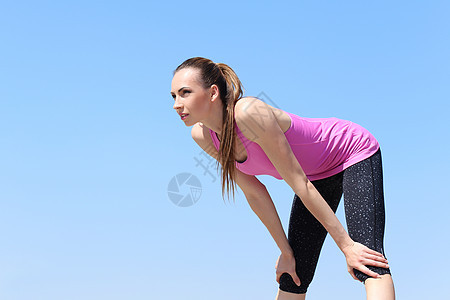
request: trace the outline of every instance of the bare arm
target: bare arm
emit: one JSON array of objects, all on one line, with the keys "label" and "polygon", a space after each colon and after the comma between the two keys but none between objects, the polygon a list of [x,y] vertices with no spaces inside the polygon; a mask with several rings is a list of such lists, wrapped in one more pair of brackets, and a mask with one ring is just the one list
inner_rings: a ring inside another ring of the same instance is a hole
[{"label": "bare arm", "polygon": [[353,242],[344,228],[330,207],[323,198],[311,182],[308,180],[303,186],[295,186],[294,192],[299,195],[304,205],[325,228],[334,240],[343,253],[347,247],[353,245]]},{"label": "bare arm", "polygon": [[[289,244],[278,214],[273,202],[265,186],[254,176],[245,174],[238,170],[237,169],[238,174],[237,175],[236,182],[244,193],[251,208],[268,230],[272,237],[283,254],[289,254],[293,255],[293,251]],[[257,180],[257,184],[253,182]]]}]

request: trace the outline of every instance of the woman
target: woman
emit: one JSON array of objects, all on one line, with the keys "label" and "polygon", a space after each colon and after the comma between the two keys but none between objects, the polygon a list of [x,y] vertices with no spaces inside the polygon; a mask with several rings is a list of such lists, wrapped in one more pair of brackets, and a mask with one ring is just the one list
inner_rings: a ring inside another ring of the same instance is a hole
[{"label": "woman", "polygon": [[[225,64],[217,64],[206,58],[194,57],[185,61],[174,70],[171,94],[175,101],[173,107],[187,126],[193,126],[191,133],[193,138],[203,150],[216,159],[222,168],[222,198],[226,185],[228,194],[232,188],[233,196],[236,184],[242,189],[250,206],[267,228],[281,251],[276,264],[276,279],[279,284],[277,299],[305,299],[307,289],[313,277],[322,244],[328,231],[346,258],[348,270],[353,278],[364,283],[368,299],[394,299],[394,288],[388,263],[383,254],[384,212],[381,154],[378,142],[367,130],[352,122],[335,118],[304,118],[273,107],[254,97],[244,97],[242,84],[233,70]],[[266,187],[254,175],[268,174],[286,182],[295,191],[287,238]],[[335,215],[338,204],[343,193],[349,235],[345,230]]]}]

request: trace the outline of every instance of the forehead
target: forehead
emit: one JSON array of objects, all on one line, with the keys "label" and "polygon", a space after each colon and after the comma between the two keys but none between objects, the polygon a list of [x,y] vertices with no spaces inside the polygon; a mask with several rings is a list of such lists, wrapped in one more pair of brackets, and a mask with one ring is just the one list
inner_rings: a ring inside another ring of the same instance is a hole
[{"label": "forehead", "polygon": [[191,68],[188,68],[177,71],[175,74],[172,81],[172,88],[173,88],[172,92],[175,92],[179,88],[183,86],[198,86],[199,84],[199,70],[197,69]]}]

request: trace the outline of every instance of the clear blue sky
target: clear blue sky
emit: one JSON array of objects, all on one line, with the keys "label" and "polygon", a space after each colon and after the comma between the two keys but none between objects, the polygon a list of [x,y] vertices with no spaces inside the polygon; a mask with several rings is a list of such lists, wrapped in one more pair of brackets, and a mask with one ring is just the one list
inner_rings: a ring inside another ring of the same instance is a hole
[{"label": "clear blue sky", "polygon": [[[442,299],[448,296],[449,243],[448,239],[450,200],[448,189],[449,152],[450,48],[450,3],[446,1],[251,1],[73,1],[2,1],[0,9],[0,300],[179,299],[274,299],[278,286],[275,280],[275,264],[280,252],[267,230],[247,204],[242,192],[238,192],[235,205],[222,201],[218,172],[215,180],[196,165],[196,159],[202,159],[201,150],[190,137],[190,127],[186,127],[172,108],[171,87],[172,71],[187,58],[201,56],[230,65],[243,82],[247,96],[256,96],[263,92],[281,109],[306,117],[336,117],[353,121],[365,127],[377,137],[382,147],[387,215],[385,245],[399,299]],[[328,236],[309,293],[309,299],[364,299],[364,288],[347,273],[344,256]],[[173,177],[184,172],[197,176],[202,186],[200,200],[190,207],[178,207],[169,200],[168,185]],[[257,176],[269,190],[286,230],[294,191],[284,182],[268,176]],[[340,220],[345,223],[342,202],[337,213]]]}]

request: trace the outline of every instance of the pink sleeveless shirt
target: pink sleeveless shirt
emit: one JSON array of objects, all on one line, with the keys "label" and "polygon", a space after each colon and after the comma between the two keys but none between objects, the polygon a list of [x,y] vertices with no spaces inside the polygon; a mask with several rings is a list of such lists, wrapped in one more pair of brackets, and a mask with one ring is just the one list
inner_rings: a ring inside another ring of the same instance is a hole
[{"label": "pink sleeveless shirt", "polygon": [[[286,112],[291,117],[291,124],[288,130],[284,134],[294,154],[303,170],[310,181],[322,179],[336,174],[342,171],[348,167],[369,157],[379,149],[379,143],[371,133],[361,126],[350,121],[339,119],[334,117],[328,118],[310,118],[302,117]],[[247,158],[243,163],[236,162],[236,167],[244,173],[251,175],[270,175],[280,180],[283,179],[260,146],[256,143],[249,140],[245,137],[235,123],[236,132],[243,144],[247,152]],[[214,145],[218,151],[220,143],[215,132],[209,129]]]}]

